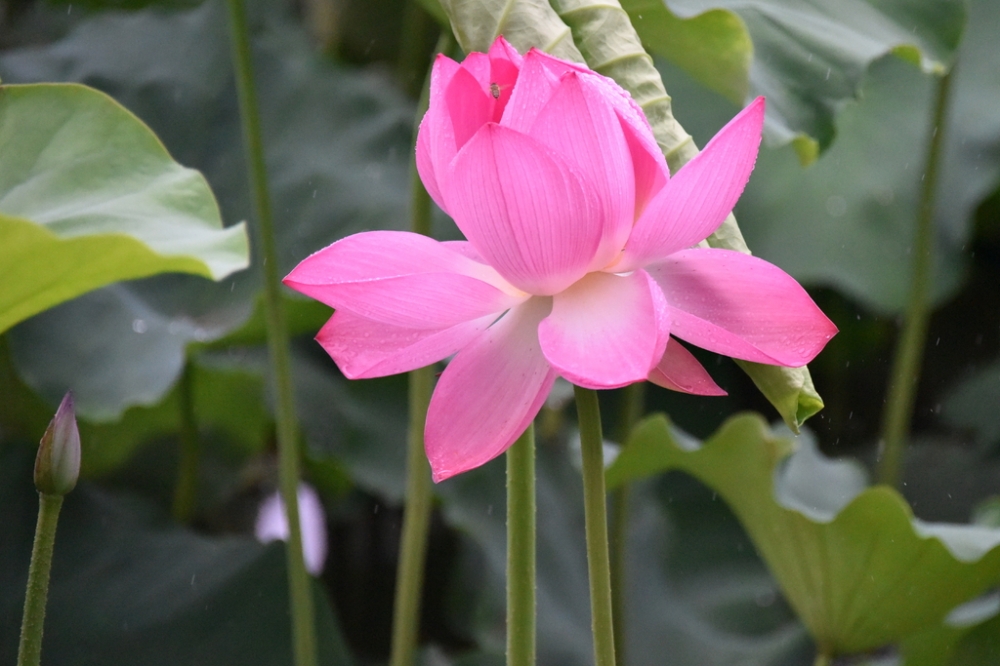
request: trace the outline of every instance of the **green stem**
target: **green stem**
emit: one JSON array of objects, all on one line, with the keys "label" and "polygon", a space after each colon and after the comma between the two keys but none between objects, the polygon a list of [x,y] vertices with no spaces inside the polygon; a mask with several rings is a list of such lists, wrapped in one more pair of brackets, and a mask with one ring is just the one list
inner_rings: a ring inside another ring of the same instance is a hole
[{"label": "green stem", "polygon": [[430,471],[424,448],[424,430],[427,408],[433,388],[434,365],[410,372],[409,379],[409,424],[406,499],[396,584],[390,666],[408,666],[413,663],[418,638],[427,544],[432,504]]},{"label": "green stem", "polygon": [[603,456],[603,439],[598,398],[595,391],[576,386],[575,392],[581,440],[586,536],[591,603],[592,626],[595,658],[595,666],[615,666],[615,646],[611,595],[610,572]]},{"label": "green stem", "polygon": [[174,491],[172,513],[176,521],[183,524],[190,523],[196,505],[198,472],[200,455],[197,424],[194,410],[192,365],[189,361],[185,366],[179,385],[180,417],[180,450],[177,479]]},{"label": "green stem", "polygon": [[429,30],[436,29],[436,22],[420,4],[418,0],[408,0],[404,8],[403,23],[396,66],[397,78],[407,92],[415,97],[420,94],[425,69],[425,39]]},{"label": "green stem", "polygon": [[[619,664],[625,664],[625,613],[626,563],[630,484],[624,484],[611,493],[613,516],[610,527],[612,608],[614,624],[615,650],[616,659]],[[624,446],[632,429],[642,416],[645,402],[645,382],[638,382],[624,388],[620,430],[617,440]]]},{"label": "green stem", "polygon": [[[434,370],[433,366],[412,371],[409,376],[409,421],[406,495],[396,583],[390,658],[390,666],[410,666],[413,662],[418,639],[428,533],[432,506],[430,471],[424,448],[424,429],[427,411],[433,387]],[[413,164],[411,171],[411,231],[425,235],[431,235],[431,201]],[[428,72],[415,117],[418,124],[428,106],[430,73]],[[439,41],[438,48],[447,47],[450,34],[446,32]]]},{"label": "green stem", "polygon": [[930,313],[929,299],[933,264],[933,219],[937,179],[943,143],[944,128],[953,70],[939,79],[929,143],[923,175],[920,202],[917,217],[913,256],[912,281],[903,326],[893,362],[886,409],[882,425],[883,454],[878,471],[879,482],[886,485],[898,487],[901,480],[904,450],[913,413]]},{"label": "green stem", "polygon": [[276,414],[279,461],[279,488],[286,511],[289,537],[286,542],[294,657],[296,666],[317,666],[317,654],[313,600],[303,556],[298,504],[299,464],[298,432],[291,372],[289,345],[281,295],[277,252],[274,234],[261,129],[253,77],[250,38],[243,0],[228,0],[232,36],[233,56],[239,97],[240,113],[257,221],[257,238],[260,248],[264,276],[265,312],[269,354],[277,398]]},{"label": "green stem", "polygon": [[507,666],[531,666],[535,663],[536,651],[536,506],[535,483],[535,445],[534,426],[530,425],[507,452]]},{"label": "green stem", "polygon": [[40,659],[51,566],[58,519],[64,496],[39,493],[40,504],[30,564],[21,631],[17,666],[39,666]]}]

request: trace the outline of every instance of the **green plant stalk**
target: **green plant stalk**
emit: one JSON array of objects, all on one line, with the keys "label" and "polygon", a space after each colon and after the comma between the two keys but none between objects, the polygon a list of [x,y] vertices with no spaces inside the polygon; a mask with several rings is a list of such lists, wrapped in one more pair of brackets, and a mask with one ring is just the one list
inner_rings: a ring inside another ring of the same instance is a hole
[{"label": "green plant stalk", "polygon": [[536,510],[535,437],[533,423],[515,442],[506,453],[507,465],[507,666],[533,666],[536,656]]},{"label": "green plant stalk", "polygon": [[191,521],[196,506],[198,473],[200,456],[197,424],[194,411],[192,364],[188,361],[185,365],[179,384],[180,418],[180,446],[177,478],[173,497],[172,514],[177,523],[186,524]]},{"label": "green plant stalk", "polygon": [[938,80],[936,96],[917,218],[913,255],[913,276],[902,329],[894,358],[886,408],[882,424],[882,438],[883,453],[878,469],[878,481],[883,484],[899,488],[901,480],[905,447],[913,412],[930,315],[929,299],[933,264],[933,222],[936,188],[943,144],[944,128],[954,68]]},{"label": "green plant stalk", "polygon": [[253,77],[251,49],[247,19],[243,0],[228,0],[234,61],[242,126],[257,222],[257,239],[260,246],[264,279],[266,327],[271,368],[274,378],[277,400],[276,414],[279,461],[279,488],[286,511],[289,535],[286,542],[288,582],[289,586],[294,658],[296,666],[317,666],[317,650],[313,601],[309,577],[304,565],[298,503],[299,465],[298,430],[291,373],[289,343],[280,289],[280,280],[261,129]]},{"label": "green plant stalk", "polygon": [[[428,534],[432,507],[431,476],[424,448],[424,427],[434,381],[434,367],[430,366],[409,373],[409,416],[406,494],[395,593],[389,666],[410,666],[413,662],[418,640]],[[429,236],[431,232],[431,200],[413,164],[411,168],[411,228],[413,232]],[[413,135],[415,140],[419,121],[428,108],[430,71],[428,71],[419,101]],[[448,49],[451,35],[446,31],[440,38],[437,46],[438,50]]]},{"label": "green plant stalk", "polygon": [[[628,484],[624,484],[611,493],[611,502],[613,514],[610,529],[611,567],[611,587],[616,659],[619,664],[625,664],[625,612],[626,562],[630,488]],[[637,382],[626,387],[623,391],[623,400],[618,441],[624,446],[632,429],[643,415],[645,400],[645,382]]]},{"label": "green plant stalk", "polygon": [[433,18],[420,4],[419,0],[407,0],[403,14],[403,26],[399,43],[399,50],[396,62],[396,77],[403,89],[415,97],[420,94],[424,76],[425,68],[423,64],[424,59],[422,51],[425,37],[429,30],[436,28],[436,24]]},{"label": "green plant stalk", "polygon": [[624,618],[627,545],[627,536],[630,496],[630,484],[626,483],[611,492],[610,498],[612,513],[612,518],[610,526],[612,615],[614,625],[615,653],[617,664],[626,664],[625,649],[625,622]]},{"label": "green plant stalk", "polygon": [[51,566],[58,519],[64,496],[39,493],[39,510],[30,564],[22,622],[17,666],[38,666],[40,662]]},{"label": "green plant stalk", "polygon": [[574,386],[578,416],[581,442],[586,537],[595,661],[595,666],[615,666],[615,650],[610,571],[603,455],[603,439],[598,398],[595,391]]},{"label": "green plant stalk", "polygon": [[434,365],[413,371],[409,375],[409,420],[406,499],[397,575],[390,662],[390,666],[408,666],[413,663],[418,640],[424,575],[432,502],[430,470],[424,449],[424,430],[427,408],[433,388]]}]

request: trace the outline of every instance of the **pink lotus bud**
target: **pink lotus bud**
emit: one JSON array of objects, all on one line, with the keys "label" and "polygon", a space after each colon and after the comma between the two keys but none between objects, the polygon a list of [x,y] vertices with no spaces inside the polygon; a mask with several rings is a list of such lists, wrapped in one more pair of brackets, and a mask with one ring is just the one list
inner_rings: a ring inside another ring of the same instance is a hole
[{"label": "pink lotus bud", "polygon": [[72,392],[68,392],[64,397],[56,413],[41,439],[34,469],[34,480],[36,488],[43,493],[53,495],[65,495],[75,487],[79,474],[81,453],[80,438],[74,413]]}]

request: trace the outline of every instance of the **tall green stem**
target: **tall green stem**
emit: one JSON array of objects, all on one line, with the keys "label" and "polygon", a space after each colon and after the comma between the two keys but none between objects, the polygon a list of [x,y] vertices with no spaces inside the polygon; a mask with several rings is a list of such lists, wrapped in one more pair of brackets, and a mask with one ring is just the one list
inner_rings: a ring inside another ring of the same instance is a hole
[{"label": "tall green stem", "polygon": [[[613,514],[610,529],[611,567],[611,587],[616,659],[619,664],[625,664],[625,612],[626,562],[630,488],[628,484],[624,484],[611,493],[611,502]],[[618,441],[624,446],[631,431],[643,414],[645,399],[645,382],[637,382],[624,388]]]},{"label": "tall green stem", "polygon": [[317,666],[317,656],[314,611],[309,578],[304,565],[298,505],[299,461],[298,434],[290,362],[289,343],[281,298],[278,259],[274,234],[261,129],[253,77],[250,38],[243,0],[228,0],[232,36],[233,58],[238,90],[241,120],[257,223],[257,240],[259,244],[264,281],[266,327],[270,360],[277,397],[276,419],[279,460],[279,487],[285,508],[288,525],[287,554],[287,569],[290,599],[295,666]]},{"label": "tall green stem", "polygon": [[507,452],[507,666],[534,666],[536,654],[536,525],[535,448],[534,426],[530,425]]},{"label": "tall green stem", "polygon": [[933,218],[937,180],[953,70],[939,79],[923,176],[913,252],[913,269],[911,286],[903,325],[893,363],[886,409],[882,425],[883,455],[877,472],[880,483],[898,487],[900,483],[905,446],[913,413],[930,313],[929,299],[933,261]]},{"label": "tall green stem", "polygon": [[177,478],[173,496],[172,513],[175,520],[183,524],[190,522],[196,506],[199,457],[198,429],[194,411],[192,364],[187,362],[180,380],[179,390],[180,414],[180,447]]},{"label": "tall green stem", "polygon": [[17,666],[38,666],[40,662],[51,566],[58,519],[64,496],[44,493],[39,493],[40,504],[31,558],[22,623]]},{"label": "tall green stem", "polygon": [[595,659],[595,666],[615,666],[615,647],[611,593],[610,572],[603,456],[603,439],[598,398],[595,391],[574,386],[581,440],[586,537],[591,604],[592,625]]},{"label": "tall green stem", "polygon": [[430,366],[409,373],[409,420],[406,499],[397,575],[390,666],[408,666],[413,663],[414,654],[417,647],[428,533],[432,506],[431,480],[429,467],[424,449],[424,430],[427,408],[433,388],[434,367]]},{"label": "tall green stem", "polygon": [[[412,371],[409,376],[409,419],[406,496],[395,593],[390,666],[410,666],[413,662],[418,640],[425,563],[432,504],[430,471],[424,449],[424,429],[427,411],[433,387],[434,371],[432,366]],[[411,230],[417,234],[431,235],[431,201],[413,164],[411,171]],[[418,123],[428,107],[429,95],[429,71],[418,104],[416,117]],[[449,48],[451,35],[446,31],[439,40],[438,50]]]},{"label": "tall green stem", "polygon": [[429,30],[436,28],[436,22],[421,5],[419,0],[408,0],[403,11],[403,26],[399,43],[399,49],[396,65],[396,72],[397,78],[404,89],[414,97],[420,94],[425,71],[423,50],[426,44],[425,40]]}]

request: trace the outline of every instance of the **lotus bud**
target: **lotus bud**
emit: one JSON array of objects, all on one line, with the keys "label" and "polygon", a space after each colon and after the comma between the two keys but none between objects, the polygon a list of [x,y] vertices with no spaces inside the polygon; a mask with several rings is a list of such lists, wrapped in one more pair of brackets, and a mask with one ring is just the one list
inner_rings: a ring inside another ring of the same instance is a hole
[{"label": "lotus bud", "polygon": [[68,392],[64,397],[56,413],[41,439],[34,469],[34,480],[36,488],[43,493],[53,495],[65,495],[75,487],[79,474],[81,454],[80,437],[74,413],[72,392]]}]

